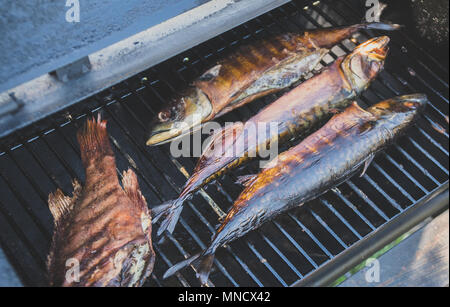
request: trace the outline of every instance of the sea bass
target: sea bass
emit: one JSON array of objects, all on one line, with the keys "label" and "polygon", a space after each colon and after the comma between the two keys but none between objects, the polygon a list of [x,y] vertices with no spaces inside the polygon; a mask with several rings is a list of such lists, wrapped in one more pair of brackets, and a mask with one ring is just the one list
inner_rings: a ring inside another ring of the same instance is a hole
[{"label": "sea bass", "polygon": [[398,97],[381,102],[365,110],[359,107],[355,102],[343,112],[335,116],[324,126],[297,145],[280,155],[258,174],[246,179],[244,191],[240,195],[213,237],[212,242],[203,252],[172,267],[165,273],[164,277],[168,277],[180,269],[191,264],[196,268],[197,276],[202,284],[206,284],[213,261],[215,252],[217,248],[240,237],[281,213],[315,198],[354,175],[362,168],[364,173],[376,153],[383,149],[415,122],[416,117],[427,102],[426,95],[416,94]]},{"label": "sea bass", "polygon": [[[164,215],[163,220],[157,234],[161,235],[164,231],[172,232],[176,224],[182,209],[183,202],[204,185],[227,171],[236,167],[256,156],[261,148],[276,143],[280,144],[294,137],[304,135],[321,123],[330,118],[333,113],[348,106],[354,98],[366,89],[384,67],[384,62],[387,55],[389,38],[386,36],[371,39],[355,48],[351,54],[339,58],[320,74],[313,77],[304,82],[259,112],[245,123],[236,123],[216,134],[199,159],[192,175],[185,185],[178,199],[166,203],[154,209],[154,223]],[[248,129],[248,127],[267,127],[276,122],[278,128],[267,133],[259,133],[264,130]]]},{"label": "sea bass", "polygon": [[83,129],[78,132],[77,137],[80,147],[82,161],[86,172],[86,181],[83,188],[77,181],[73,182],[74,191],[72,197],[66,196],[60,189],[49,195],[48,203],[55,222],[55,228],[47,265],[51,286],[141,286],[145,280],[152,272],[155,258],[151,238],[151,216],[144,197],[141,193],[135,173],[131,170],[123,172],[122,188],[119,183],[114,155],[110,145],[106,129],[106,121],[102,121],[100,117],[96,120],[89,120]]},{"label": "sea bass", "polygon": [[193,82],[191,86],[180,95],[172,100],[165,109],[158,113],[152,124],[150,136],[146,145],[159,145],[191,133],[194,127],[218,117],[258,98],[291,86],[315,68],[332,47],[361,29],[397,30],[400,26],[391,24],[379,23],[369,23],[344,27],[314,30],[302,33],[286,33],[241,46],[224,58]]}]

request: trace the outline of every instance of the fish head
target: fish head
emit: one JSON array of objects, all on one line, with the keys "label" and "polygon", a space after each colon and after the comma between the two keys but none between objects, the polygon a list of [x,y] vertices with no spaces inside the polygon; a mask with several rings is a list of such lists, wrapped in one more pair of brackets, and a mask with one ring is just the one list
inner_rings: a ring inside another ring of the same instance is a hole
[{"label": "fish head", "polygon": [[190,88],[183,96],[172,101],[169,106],[160,111],[152,122],[150,134],[146,144],[149,146],[163,144],[171,141],[176,138],[184,136],[191,133],[193,128],[198,126],[208,119],[213,110],[211,102],[203,92],[197,88]]},{"label": "fish head", "polygon": [[369,108],[368,111],[374,115],[385,128],[395,135],[397,131],[412,123],[418,115],[425,107],[428,102],[427,96],[423,94],[412,94],[410,95],[405,95],[386,100],[376,104]]},{"label": "fish head", "polygon": [[341,65],[341,67],[347,79],[351,84],[352,88],[358,93],[364,91],[368,86],[372,80],[376,78],[379,73],[383,70],[385,61],[389,50],[388,45],[390,41],[390,38],[386,36],[381,36],[369,40],[356,47],[353,52],[346,56]]}]

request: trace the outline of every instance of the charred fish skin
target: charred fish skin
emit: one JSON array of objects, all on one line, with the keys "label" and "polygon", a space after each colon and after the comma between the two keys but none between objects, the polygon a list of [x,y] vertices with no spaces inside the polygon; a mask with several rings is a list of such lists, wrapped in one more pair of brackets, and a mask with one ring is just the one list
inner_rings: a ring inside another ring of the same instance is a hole
[{"label": "charred fish skin", "polygon": [[66,196],[60,189],[49,195],[49,207],[55,221],[53,238],[47,263],[50,286],[140,286],[152,272],[155,258],[151,240],[151,216],[144,197],[141,193],[136,175],[132,170],[124,171],[121,188],[117,174],[114,155],[110,145],[106,129],[106,122],[99,117],[97,121],[89,120],[86,125],[77,135],[83,163],[86,173],[86,181],[84,187],[74,180],[74,191],[72,197]]},{"label": "charred fish skin", "polygon": [[319,196],[335,186],[343,182],[356,173],[364,166],[363,173],[375,154],[382,150],[408,129],[414,122],[428,101],[426,96],[422,94],[416,94],[397,97],[379,103],[365,110],[359,107],[355,102],[340,114],[336,115],[323,127],[296,146],[283,153],[266,168],[245,183],[246,187],[234,204],[214,236],[210,245],[205,251],[168,270],[164,276],[167,277],[185,266],[192,263],[197,269],[197,276],[202,284],[206,283],[216,249],[242,236],[283,212]]},{"label": "charred fish skin", "polygon": [[227,113],[260,97],[279,91],[292,85],[305,75],[313,70],[327,53],[328,49],[362,29],[371,29],[394,30],[399,29],[398,25],[378,23],[369,23],[346,27],[314,30],[301,33],[287,33],[278,35],[241,46],[224,58],[193,82],[190,88],[170,102],[168,106],[159,113],[151,124],[151,130],[147,145],[159,145],[171,141],[175,138],[191,133],[193,127]]},{"label": "charred fish skin", "polygon": [[[193,193],[218,176],[244,163],[257,155],[259,148],[275,140],[280,144],[294,137],[303,136],[324,121],[330,118],[334,111],[343,109],[357,96],[366,89],[384,67],[384,62],[388,52],[389,37],[385,36],[371,39],[355,48],[352,53],[344,57],[339,58],[320,74],[313,77],[304,82],[259,112],[245,123],[237,123],[232,126],[221,131],[215,136],[200,158],[191,177],[187,181],[178,199],[169,204],[164,204],[164,210],[160,210],[155,217],[155,222],[163,215],[166,215],[158,230],[157,235],[162,235],[164,231],[172,232],[181,212],[183,202]],[[269,126],[274,122],[279,124],[275,135],[268,134],[264,138],[255,133],[251,134],[245,133],[245,127],[263,125]],[[223,149],[221,144],[230,144],[229,148]]]}]

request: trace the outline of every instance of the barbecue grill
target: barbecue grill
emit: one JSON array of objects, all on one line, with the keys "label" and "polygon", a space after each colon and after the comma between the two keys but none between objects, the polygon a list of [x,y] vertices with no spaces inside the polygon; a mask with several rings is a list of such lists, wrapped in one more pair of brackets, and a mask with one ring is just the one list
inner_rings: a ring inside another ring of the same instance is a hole
[{"label": "barbecue grill", "polygon": [[[431,101],[417,125],[384,152],[378,155],[363,177],[355,177],[318,198],[277,218],[245,236],[218,250],[209,281],[210,286],[264,286],[327,285],[382,247],[426,218],[437,214],[448,206],[449,149],[448,134],[448,69],[405,29],[390,33],[391,49],[384,72],[357,101],[363,108],[393,96],[412,93],[426,93]],[[75,135],[86,119],[101,113],[108,122],[108,130],[115,154],[119,173],[130,167],[136,172],[143,193],[151,208],[177,196],[196,163],[196,158],[172,158],[169,144],[156,147],[145,146],[149,122],[170,97],[215,63],[216,59],[236,45],[274,31],[298,31],[320,27],[347,25],[361,22],[364,11],[359,10],[360,0],[309,1],[293,0],[242,24],[62,110],[9,133],[0,139],[0,243],[12,265],[25,285],[36,286],[47,285],[45,264],[52,234],[53,222],[47,203],[48,194],[60,187],[66,195],[72,192],[72,178],[84,182],[84,172]],[[194,195],[186,204],[176,230],[163,242],[154,244],[157,257],[154,271],[146,286],[199,286],[194,270],[188,268],[165,280],[161,276],[170,266],[204,249],[209,242],[219,218],[224,216],[242,189],[235,181],[238,175],[256,171],[256,164],[251,164],[219,179]],[[218,122],[243,121],[279,97],[281,93],[263,98],[220,118]],[[376,33],[362,30],[358,35],[333,48],[321,65],[327,65]]]}]

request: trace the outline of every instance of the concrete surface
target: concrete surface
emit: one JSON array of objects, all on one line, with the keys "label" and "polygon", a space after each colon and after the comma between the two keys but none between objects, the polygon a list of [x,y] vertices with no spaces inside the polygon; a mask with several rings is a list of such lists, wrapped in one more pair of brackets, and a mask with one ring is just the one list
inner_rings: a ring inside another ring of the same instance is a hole
[{"label": "concrete surface", "polygon": [[4,253],[0,247],[0,287],[18,287],[22,286],[22,285],[20,281],[15,272],[9,263]]},{"label": "concrete surface", "polygon": [[[75,0],[67,1],[70,6],[66,6],[66,0],[36,0],[20,1],[0,0],[0,62],[0,92],[4,91],[60,67],[153,26],[209,1],[210,0],[130,0],[126,1],[116,0]],[[67,11],[73,7],[74,2],[79,2],[79,22],[67,22],[66,17]]]},{"label": "concrete surface", "polygon": [[449,210],[442,214],[401,242],[390,250],[378,258],[379,269],[379,281],[375,280],[374,270],[375,266],[373,263],[369,265],[342,283],[341,282],[340,287],[444,287],[449,285]]}]

